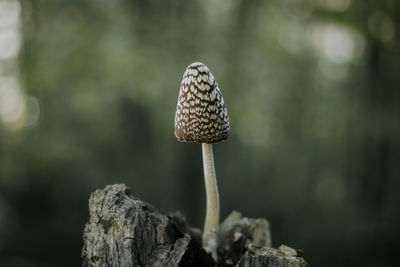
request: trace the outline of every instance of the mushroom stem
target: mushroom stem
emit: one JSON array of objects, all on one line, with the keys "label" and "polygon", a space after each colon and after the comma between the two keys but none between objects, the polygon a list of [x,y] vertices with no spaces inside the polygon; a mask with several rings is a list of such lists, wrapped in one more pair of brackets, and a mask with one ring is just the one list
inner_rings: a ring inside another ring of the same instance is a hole
[{"label": "mushroom stem", "polygon": [[203,164],[205,180],[207,201],[207,206],[205,222],[203,233],[203,246],[206,251],[210,252],[215,260],[217,260],[217,255],[216,251],[217,247],[217,234],[219,219],[219,197],[216,178],[213,155],[212,144],[202,143]]}]

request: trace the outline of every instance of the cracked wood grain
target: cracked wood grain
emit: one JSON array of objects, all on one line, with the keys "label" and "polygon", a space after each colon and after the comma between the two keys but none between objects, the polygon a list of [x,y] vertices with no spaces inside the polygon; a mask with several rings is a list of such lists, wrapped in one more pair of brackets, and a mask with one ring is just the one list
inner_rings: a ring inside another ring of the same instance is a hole
[{"label": "cracked wood grain", "polygon": [[268,221],[264,219],[256,219],[242,218],[241,213],[234,212],[226,218],[220,227],[218,238],[218,263],[214,262],[211,256],[202,249],[201,238],[201,231],[188,225],[184,217],[178,213],[168,215],[160,213],[151,205],[132,196],[130,191],[124,184],[108,185],[103,190],[96,190],[89,199],[89,206],[90,218],[84,229],[83,238],[84,243],[81,256],[85,267],[148,266],[236,266],[244,267],[263,266],[289,267],[306,266],[304,259],[294,250],[283,245],[277,249],[271,248],[271,241]]}]

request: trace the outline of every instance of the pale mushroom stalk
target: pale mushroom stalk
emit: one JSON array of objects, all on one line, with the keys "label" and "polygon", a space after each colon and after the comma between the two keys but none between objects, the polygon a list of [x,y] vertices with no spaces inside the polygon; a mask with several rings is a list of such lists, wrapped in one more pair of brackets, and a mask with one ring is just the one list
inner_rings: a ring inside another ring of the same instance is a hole
[{"label": "pale mushroom stalk", "polygon": [[216,261],[217,259],[217,235],[219,219],[219,200],[212,148],[212,144],[220,142],[228,138],[230,130],[230,123],[226,107],[220,90],[216,81],[208,68],[203,63],[195,62],[188,66],[183,76],[180,88],[175,116],[175,135],[178,140],[184,142],[196,142],[202,144],[203,162],[207,200],[207,206],[205,224],[203,234],[203,248],[211,254]]},{"label": "pale mushroom stalk", "polygon": [[[216,252],[217,240],[216,234],[217,235],[219,220],[219,196],[216,177],[215,169],[214,164],[212,144],[202,143],[203,164],[206,189],[207,204],[205,221],[203,233],[203,245],[206,249],[212,253],[212,254]],[[212,255],[215,257],[217,255]]]}]

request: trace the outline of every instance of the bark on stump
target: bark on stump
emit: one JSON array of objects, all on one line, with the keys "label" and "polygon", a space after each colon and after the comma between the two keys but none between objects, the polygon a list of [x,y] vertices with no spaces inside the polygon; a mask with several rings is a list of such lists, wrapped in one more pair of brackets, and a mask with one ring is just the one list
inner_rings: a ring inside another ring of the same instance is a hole
[{"label": "bark on stump", "polygon": [[132,196],[129,189],[124,184],[108,185],[104,189],[95,191],[89,199],[90,220],[85,227],[83,237],[84,244],[82,250],[83,266],[206,266],[230,266],[251,267],[260,266],[289,267],[308,266],[299,251],[283,245],[277,249],[271,248],[271,241],[268,221],[264,219],[256,219],[242,218],[239,212],[234,212],[226,218],[220,226],[218,241],[218,263],[214,262],[211,256],[204,251],[201,246],[201,231],[188,225],[184,217],[178,213],[172,214],[162,214],[151,205]]}]

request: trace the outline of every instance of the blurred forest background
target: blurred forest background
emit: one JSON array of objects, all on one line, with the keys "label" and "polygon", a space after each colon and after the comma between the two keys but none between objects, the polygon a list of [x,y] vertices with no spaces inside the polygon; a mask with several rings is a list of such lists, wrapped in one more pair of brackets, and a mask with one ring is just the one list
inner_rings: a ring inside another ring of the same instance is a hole
[{"label": "blurred forest background", "polygon": [[265,217],[271,222],[274,247],[283,244],[302,249],[310,266],[396,266],[400,236],[400,178],[400,2],[395,0],[247,0],[162,1],[150,0],[89,1],[0,0],[0,266],[80,266],[83,227],[88,218],[87,202],[91,192],[108,184],[124,183],[131,187],[135,195],[166,211],[181,211],[192,225],[202,228],[205,210],[205,198],[200,145],[176,142],[173,132],[174,116],[180,82],[186,66],[195,61],[202,61],[211,69],[221,88],[230,116],[232,129],[230,139],[214,147],[223,218],[235,209],[250,217]]}]

